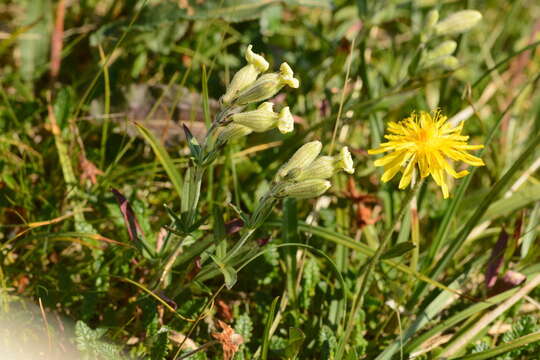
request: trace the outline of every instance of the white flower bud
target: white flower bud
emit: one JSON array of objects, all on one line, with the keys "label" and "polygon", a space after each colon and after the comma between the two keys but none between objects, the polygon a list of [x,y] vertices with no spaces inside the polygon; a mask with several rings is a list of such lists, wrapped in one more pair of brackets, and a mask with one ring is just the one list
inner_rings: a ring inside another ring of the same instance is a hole
[{"label": "white flower bud", "polygon": [[235,74],[228,87],[226,93],[222,96],[221,101],[225,104],[231,103],[239,92],[255,82],[259,74],[267,70],[269,66],[268,62],[262,56],[257,54],[252,51],[252,45],[248,45],[245,57],[248,63]]},{"label": "white flower bud", "polygon": [[325,192],[331,187],[331,183],[327,180],[321,179],[310,179],[294,183],[285,183],[283,187],[274,195],[277,197],[282,197],[305,198],[312,198],[317,197],[321,195]]},{"label": "white flower bud", "polygon": [[298,88],[299,86],[299,80],[295,78],[294,79],[294,75],[293,71],[289,65],[285,62],[281,64],[280,69],[280,81],[284,84],[288,85],[292,88]]},{"label": "white flower bud", "polygon": [[248,63],[254,66],[258,71],[260,73],[267,71],[269,67],[269,64],[264,57],[255,53],[250,49],[252,49],[252,45],[248,45],[246,52],[245,58]]},{"label": "white flower bud", "polygon": [[292,132],[294,129],[294,118],[290,111],[289,107],[287,106],[282,109],[278,115],[277,126],[280,132],[284,134]]},{"label": "white flower bud", "polygon": [[310,165],[317,157],[322,149],[322,143],[319,141],[313,141],[305,144],[298,149],[289,160],[289,161],[282,166],[277,172],[276,177],[278,179],[285,177],[292,170],[298,168],[303,169]]},{"label": "white flower bud", "polygon": [[339,167],[349,174],[353,174],[355,170],[354,165],[350,152],[346,146],[341,149],[341,150],[338,157],[338,161],[337,162]]},{"label": "white flower bud", "polygon": [[463,10],[452,14],[435,25],[435,33],[438,35],[448,35],[457,34],[469,31],[472,28],[479,23],[482,18],[482,14],[475,10]]},{"label": "white flower bud", "polygon": [[293,77],[293,71],[287,63],[283,63],[280,67],[280,73],[275,73],[265,74],[259,77],[256,81],[239,93],[234,103],[238,105],[243,105],[268,99],[272,97],[286,85],[297,89],[299,85],[299,80]]}]

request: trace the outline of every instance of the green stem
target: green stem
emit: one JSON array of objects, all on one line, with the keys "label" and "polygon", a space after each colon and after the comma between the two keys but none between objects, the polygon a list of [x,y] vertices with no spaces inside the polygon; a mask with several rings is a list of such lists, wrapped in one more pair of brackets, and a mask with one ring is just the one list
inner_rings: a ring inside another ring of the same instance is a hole
[{"label": "green stem", "polygon": [[235,244],[231,249],[230,251],[223,260],[224,263],[233,258],[234,255],[244,246],[248,239],[252,236],[256,229],[257,228],[251,228],[241,237],[240,241]]},{"label": "green stem", "polygon": [[345,346],[352,332],[359,309],[362,308],[365,294],[371,282],[373,270],[379,261],[381,256],[391,239],[395,227],[407,210],[411,201],[415,196],[424,181],[422,180],[416,182],[414,186],[407,192],[395,217],[392,223],[383,234],[381,243],[372,258],[368,261],[364,275],[360,280],[359,289],[354,299],[351,313],[344,336],[342,338],[337,351],[335,358],[339,360],[343,357]]}]

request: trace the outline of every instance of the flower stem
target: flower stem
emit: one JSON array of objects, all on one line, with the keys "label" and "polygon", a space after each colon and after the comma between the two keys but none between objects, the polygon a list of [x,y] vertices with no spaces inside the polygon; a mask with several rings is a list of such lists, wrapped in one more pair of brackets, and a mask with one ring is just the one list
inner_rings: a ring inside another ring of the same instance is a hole
[{"label": "flower stem", "polygon": [[385,230],[381,238],[382,240],[380,244],[372,258],[368,260],[363,277],[359,279],[358,291],[354,299],[351,314],[347,324],[347,327],[339,345],[335,358],[339,360],[343,356],[346,344],[352,332],[359,309],[362,308],[365,294],[369,288],[370,283],[371,283],[373,270],[379,261],[381,256],[386,248],[391,239],[395,227],[409,208],[410,203],[417,193],[423,183],[423,180],[419,180],[414,185],[406,194],[394,219],[390,226]]}]

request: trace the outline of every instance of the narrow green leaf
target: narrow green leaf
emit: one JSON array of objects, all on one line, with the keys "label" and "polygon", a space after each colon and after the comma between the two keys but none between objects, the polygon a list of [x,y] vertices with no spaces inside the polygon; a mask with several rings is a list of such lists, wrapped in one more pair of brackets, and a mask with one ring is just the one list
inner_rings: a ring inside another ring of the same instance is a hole
[{"label": "narrow green leaf", "polygon": [[535,239],[538,232],[536,229],[540,221],[540,202],[537,202],[531,212],[529,217],[529,221],[526,226],[525,229],[522,241],[521,250],[521,257],[524,258],[526,257]]},{"label": "narrow green leaf", "polygon": [[397,244],[381,255],[381,259],[388,259],[395,258],[401,256],[415,248],[415,245],[411,242],[403,242]]},{"label": "narrow green leaf", "polygon": [[492,220],[505,215],[513,213],[522,208],[527,206],[532,203],[540,200],[540,184],[534,184],[536,185],[525,186],[512,194],[510,197],[501,199],[492,203],[483,216],[481,222],[487,220]]},{"label": "narrow green leaf", "polygon": [[455,357],[449,358],[455,360],[480,360],[493,359],[497,356],[513,350],[518,349],[532,343],[539,342],[540,340],[540,332],[536,332],[531,334],[524,336],[507,343],[482,352],[460,357]]},{"label": "narrow green leaf", "polygon": [[206,66],[203,63],[202,70],[202,101],[204,117],[207,128],[210,128],[211,124],[211,119],[209,103],[208,86],[208,82]]},{"label": "narrow green leaf", "polygon": [[182,195],[182,183],[183,183],[181,175],[175,166],[172,160],[162,144],[159,142],[151,132],[141,125],[137,123],[135,123],[138,130],[145,139],[151,146],[158,160],[161,164],[165,170],[169,177],[178,196]]},{"label": "narrow green leaf", "polygon": [[216,246],[216,254],[218,258],[225,258],[227,249],[227,244],[224,240],[226,235],[226,231],[225,226],[222,215],[222,212],[218,206],[213,206],[212,211],[214,222],[214,239]]},{"label": "narrow green leaf", "polygon": [[261,359],[263,360],[267,360],[268,351],[269,347],[270,339],[270,333],[271,327],[275,317],[276,308],[279,298],[279,296],[275,298],[274,299],[271,305],[266,322],[263,339],[263,342],[261,354]]}]

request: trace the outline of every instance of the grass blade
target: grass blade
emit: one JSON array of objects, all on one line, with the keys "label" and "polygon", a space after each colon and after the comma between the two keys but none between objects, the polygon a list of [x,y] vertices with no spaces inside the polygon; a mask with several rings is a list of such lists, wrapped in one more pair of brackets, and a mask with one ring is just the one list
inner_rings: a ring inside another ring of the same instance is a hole
[{"label": "grass blade", "polygon": [[182,184],[183,180],[181,175],[175,166],[172,160],[167,152],[163,146],[156,138],[151,132],[141,125],[137,123],[135,123],[138,130],[145,139],[151,146],[156,156],[168,175],[178,196],[181,196],[183,187]]}]

